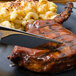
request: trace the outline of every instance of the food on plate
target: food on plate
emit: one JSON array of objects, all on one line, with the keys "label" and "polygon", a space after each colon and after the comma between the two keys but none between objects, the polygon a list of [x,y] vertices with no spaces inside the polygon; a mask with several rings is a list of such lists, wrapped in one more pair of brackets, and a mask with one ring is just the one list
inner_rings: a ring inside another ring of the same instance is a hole
[{"label": "food on plate", "polygon": [[20,30],[24,30],[27,23],[32,23],[36,20],[42,19],[40,20],[48,19],[52,19],[57,15],[56,11],[57,13],[57,7],[54,3],[47,0],[41,0],[37,1],[29,0],[16,0],[16,1],[1,3],[0,4],[0,26],[3,26],[16,29]]},{"label": "food on plate", "polygon": [[44,46],[46,47],[48,48],[30,48],[29,48],[17,46],[14,47],[13,51],[9,57],[8,55],[8,59],[10,60],[17,65],[28,69],[35,72],[46,72],[53,73],[60,72],[64,70],[68,69],[76,65],[76,35],[75,35],[70,31],[62,26],[62,23],[68,19],[71,14],[73,6],[74,5],[70,2],[66,4],[65,10],[58,15],[53,19],[41,20],[37,20],[32,24],[28,24],[27,27],[27,32],[42,36],[50,39],[55,39],[59,41],[62,41],[63,42],[62,46],[61,46],[57,48],[50,47],[49,49],[48,46]]}]

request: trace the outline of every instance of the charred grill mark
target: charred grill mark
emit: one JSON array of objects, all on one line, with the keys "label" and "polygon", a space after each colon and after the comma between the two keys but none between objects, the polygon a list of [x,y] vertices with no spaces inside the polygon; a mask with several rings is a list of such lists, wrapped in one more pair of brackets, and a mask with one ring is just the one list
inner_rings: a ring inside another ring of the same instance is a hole
[{"label": "charred grill mark", "polygon": [[48,27],[50,28],[54,31],[56,35],[60,36],[60,34],[58,32],[58,31],[62,31],[57,29],[56,31],[56,28],[54,28],[51,26]]},{"label": "charred grill mark", "polygon": [[64,41],[67,43],[71,45],[74,43],[71,41]]},{"label": "charred grill mark", "polygon": [[55,30],[52,26],[49,26],[50,29]]},{"label": "charred grill mark", "polygon": [[[59,35],[59,36],[53,39],[61,39],[63,42],[66,42],[66,43],[68,42],[69,43],[69,42],[72,42],[72,38],[70,38],[71,40],[66,40],[65,38],[69,38],[69,37],[65,37],[65,36],[70,36],[71,35],[71,33],[66,33],[64,32],[65,34],[61,35],[59,34],[59,31],[56,31],[57,34]],[[62,32],[61,30],[60,31]],[[65,38],[64,38],[65,37]]]},{"label": "charred grill mark", "polygon": [[67,42],[71,42],[75,39],[74,38],[71,34],[67,34],[59,36],[63,39],[63,41],[67,43]]},{"label": "charred grill mark", "polygon": [[51,24],[48,22],[46,22],[46,24]]},{"label": "charred grill mark", "polygon": [[55,34],[57,33],[51,32],[47,34],[43,34],[45,35],[43,36],[51,39],[54,39],[58,37],[60,35]]},{"label": "charred grill mark", "polygon": [[53,31],[52,29],[51,29],[47,26],[43,28],[41,28],[38,30],[40,33],[41,34],[47,34]]},{"label": "charred grill mark", "polygon": [[[72,50],[75,49],[76,51],[76,47],[75,44],[76,46],[76,41],[73,40],[73,42],[72,40],[70,46]],[[69,43],[70,43],[70,42],[69,41]]]}]

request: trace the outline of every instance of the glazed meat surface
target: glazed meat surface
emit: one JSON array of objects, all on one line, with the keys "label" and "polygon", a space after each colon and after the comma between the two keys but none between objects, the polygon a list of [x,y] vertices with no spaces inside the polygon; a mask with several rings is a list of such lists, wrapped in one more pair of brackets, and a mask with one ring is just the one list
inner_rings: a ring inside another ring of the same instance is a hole
[{"label": "glazed meat surface", "polygon": [[73,33],[62,26],[62,23],[67,20],[70,15],[72,11],[73,4],[69,2],[69,3],[66,4],[65,10],[58,15],[55,19],[51,20],[38,20],[36,21],[32,24],[28,24],[26,28],[27,30],[27,32],[35,34],[41,36],[51,39],[55,39],[59,41],[62,41],[63,42],[62,46],[58,47],[56,45],[52,45],[57,47],[56,48],[52,47],[48,48],[48,47],[50,44],[47,46],[45,44],[44,48],[31,48],[33,49],[29,48],[26,48],[18,46],[15,46],[12,53],[8,58],[17,65],[20,66],[24,67],[32,71],[37,72],[47,72],[54,73],[62,71],[70,68],[76,65],[76,37]]}]

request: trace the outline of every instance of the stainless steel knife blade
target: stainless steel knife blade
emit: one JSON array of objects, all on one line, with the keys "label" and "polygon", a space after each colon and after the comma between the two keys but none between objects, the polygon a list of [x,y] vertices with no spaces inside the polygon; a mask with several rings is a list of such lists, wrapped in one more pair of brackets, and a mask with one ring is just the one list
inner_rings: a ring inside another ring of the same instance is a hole
[{"label": "stainless steel knife blade", "polygon": [[[0,26],[0,33],[2,34],[0,36],[1,36],[1,40],[0,40],[0,43],[4,43],[4,44],[18,45],[19,46],[27,47],[27,48],[34,48],[43,44],[48,43],[48,42],[53,42],[58,44],[62,44],[62,42],[53,39],[49,39],[41,36],[39,36],[29,33],[23,31],[19,31],[20,30],[10,29],[10,28],[2,27],[2,26]],[[2,35],[2,36],[1,36]]]}]

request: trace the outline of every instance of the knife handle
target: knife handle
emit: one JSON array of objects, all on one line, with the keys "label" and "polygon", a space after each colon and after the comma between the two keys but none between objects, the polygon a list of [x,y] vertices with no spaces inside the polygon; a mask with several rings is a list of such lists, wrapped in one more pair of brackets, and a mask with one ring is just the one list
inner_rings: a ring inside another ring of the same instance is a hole
[{"label": "knife handle", "polygon": [[[9,36],[9,35],[13,35],[13,34],[21,34],[21,35],[25,35],[26,34],[28,35],[28,34],[18,30],[7,28],[6,27],[0,26],[0,39]],[[30,34],[29,35],[30,35]]]},{"label": "knife handle", "polygon": [[19,34],[19,32],[17,32],[10,30],[5,29],[7,28],[1,27],[0,28],[0,37],[3,38],[10,35],[15,34]]}]

